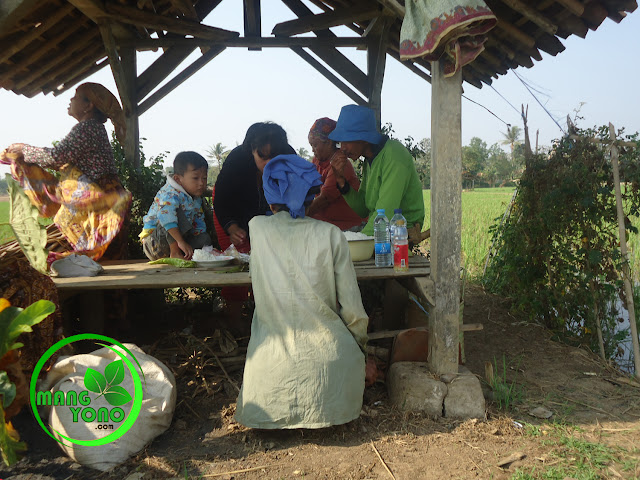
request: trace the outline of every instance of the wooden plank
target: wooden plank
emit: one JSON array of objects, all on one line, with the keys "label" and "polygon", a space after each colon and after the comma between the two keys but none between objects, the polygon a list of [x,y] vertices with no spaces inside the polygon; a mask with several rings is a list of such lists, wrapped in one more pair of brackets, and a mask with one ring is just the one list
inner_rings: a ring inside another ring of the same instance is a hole
[{"label": "wooden plank", "polygon": [[18,26],[21,20],[34,10],[34,9],[42,4],[41,0],[3,0],[0,3],[0,37]]},{"label": "wooden plank", "polygon": [[[376,340],[388,338],[392,338],[403,332],[407,331],[408,329],[401,329],[399,330],[376,331],[367,333],[368,339],[371,340]],[[459,330],[462,332],[480,331],[483,330],[483,324],[479,323],[475,323],[471,324],[461,324]],[[428,331],[428,327],[414,327],[409,330]]]},{"label": "wooden plank", "polygon": [[[151,265],[143,260],[133,260],[131,261],[106,261],[102,263],[105,271],[100,275],[93,277],[52,278],[58,289],[64,291],[73,291],[105,289],[170,288],[184,286],[199,287],[242,286],[249,286],[251,282],[249,272],[223,273],[228,267],[222,267],[218,269],[198,268],[178,268],[167,265]],[[390,278],[409,278],[414,276],[425,277],[429,275],[430,271],[429,263],[425,258],[420,261],[414,259],[422,257],[412,257],[415,267],[411,266],[409,272],[396,272],[391,268],[376,268],[372,262],[358,262],[354,264],[358,280],[374,280]]]},{"label": "wooden plank", "polygon": [[179,37],[165,37],[157,39],[141,39],[117,40],[118,46],[134,46],[138,51],[145,50],[155,50],[159,48],[180,46],[185,47],[191,47],[192,51],[197,47],[207,47],[218,46],[244,48],[250,48],[254,47],[265,48],[316,47],[348,47],[365,48],[368,44],[367,40],[361,37],[336,37],[332,38],[300,37],[293,38],[287,37],[269,37],[249,38],[241,37],[218,41],[212,41],[201,39]]},{"label": "wooden plank", "polygon": [[535,38],[523,32],[514,25],[506,20],[498,16],[498,21],[496,25],[497,28],[503,30],[506,35],[516,40],[520,43],[528,47],[533,48],[535,47]]},{"label": "wooden plank", "polygon": [[292,47],[291,50],[312,66],[339,89],[353,100],[357,105],[367,105],[367,101],[359,95],[317,60],[303,49],[299,47]]},{"label": "wooden plank", "polygon": [[578,17],[582,16],[584,10],[584,6],[579,1],[575,0],[555,0],[562,5],[574,15]]},{"label": "wooden plank", "polygon": [[40,24],[35,27],[30,29],[28,33],[19,37],[18,41],[12,41],[10,45],[3,45],[0,49],[0,64],[4,62],[16,53],[22,50],[33,41],[38,38],[55,25],[62,19],[70,13],[75,8],[71,5],[67,4],[55,11],[53,15],[49,17]]},{"label": "wooden plank", "polygon": [[[163,55],[152,63],[146,70],[139,75],[137,83],[137,98],[139,102],[152,91],[192,53],[198,46],[194,44],[192,45],[177,45],[165,51]],[[132,42],[137,46],[137,42],[145,42],[148,40],[133,40]],[[131,41],[121,41],[121,45],[128,45]],[[165,37],[165,39],[172,40],[169,38]]]},{"label": "wooden plank", "polygon": [[[260,0],[243,0],[244,37],[249,38],[258,38],[262,36],[261,25],[261,5]],[[255,46],[250,46],[249,50],[259,51],[262,48]]]},{"label": "wooden plank", "polygon": [[273,28],[272,33],[274,35],[292,36],[317,30],[324,30],[329,28],[359,21],[369,20],[378,17],[381,13],[379,5],[368,3],[362,3],[354,6],[311,16],[306,16],[293,20],[282,22],[278,24]]},{"label": "wooden plank", "polygon": [[93,66],[97,61],[106,56],[100,44],[96,46],[80,55],[78,55],[61,66],[50,78],[45,84],[39,87],[45,94],[58,89],[61,85],[74,79],[75,77]]},{"label": "wooden plank", "polygon": [[500,0],[505,4],[528,19],[550,35],[555,35],[557,31],[557,26],[551,20],[534,8],[519,0]]},{"label": "wooden plank", "polygon": [[[97,35],[97,31],[90,31],[78,38],[78,41],[63,52],[58,55],[52,56],[51,60],[43,64],[26,76],[15,82],[14,88],[18,89],[22,89],[43,77],[46,73],[55,68],[67,68],[67,61],[81,52],[94,40]],[[44,78],[39,83],[41,84],[56,77],[55,73],[49,77],[49,79]]]},{"label": "wooden plank", "polygon": [[224,47],[219,47],[215,48],[212,48],[196,60],[159,89],[146,100],[139,105],[138,110],[138,114],[141,115],[172,91],[180,85],[208,63],[225,49]]},{"label": "wooden plank", "polygon": [[239,36],[239,32],[230,31],[215,27],[205,25],[196,22],[163,16],[126,6],[113,3],[106,4],[106,11],[113,19],[123,23],[146,27],[159,31],[165,30],[171,32],[186,35],[191,35],[211,40],[228,38],[236,36]]},{"label": "wooden plank", "polygon": [[462,168],[461,113],[462,73],[458,72],[449,78],[445,78],[441,61],[432,62],[431,138],[432,142],[431,200],[431,275],[435,285],[435,302],[430,319],[429,336],[429,356],[430,370],[436,374],[457,373],[458,368],[461,240],[461,176]]},{"label": "wooden plank", "polygon": [[12,68],[0,76],[0,85],[27,70],[30,65],[36,64],[36,62],[51,51],[59,48],[59,44],[71,35],[81,34],[82,33],[77,31],[85,27],[84,22],[77,22],[72,28],[66,28],[56,36],[43,43],[41,47],[36,50],[19,62],[14,64]]},{"label": "wooden plank", "polygon": [[88,67],[84,66],[85,70],[80,70],[79,74],[74,73],[72,78],[69,80],[64,82],[62,86],[58,86],[53,92],[54,96],[57,96],[66,91],[70,88],[79,83],[83,80],[89,77],[98,71],[106,66],[109,62],[108,58],[106,58],[99,62]]},{"label": "wooden plank", "polygon": [[75,6],[79,10],[85,15],[91,19],[96,24],[107,16],[106,12],[105,12],[103,3],[97,0],[68,0],[68,2]]}]

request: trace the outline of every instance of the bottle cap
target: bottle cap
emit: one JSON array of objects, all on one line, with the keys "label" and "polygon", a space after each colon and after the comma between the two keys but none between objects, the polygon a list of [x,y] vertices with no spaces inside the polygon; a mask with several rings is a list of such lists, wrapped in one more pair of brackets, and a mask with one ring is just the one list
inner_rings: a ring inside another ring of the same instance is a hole
[{"label": "bottle cap", "polygon": [[395,210],[394,208],[394,213],[396,214],[400,214],[402,213],[402,209],[400,208],[396,208]]},{"label": "bottle cap", "polygon": [[377,213],[381,213],[383,214],[385,213],[385,209],[377,209]]}]

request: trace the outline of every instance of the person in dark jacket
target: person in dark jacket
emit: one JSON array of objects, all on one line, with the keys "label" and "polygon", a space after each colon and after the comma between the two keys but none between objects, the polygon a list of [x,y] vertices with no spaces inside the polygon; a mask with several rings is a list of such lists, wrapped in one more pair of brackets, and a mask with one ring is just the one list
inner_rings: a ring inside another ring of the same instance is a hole
[{"label": "person in dark jacket", "polygon": [[239,252],[248,253],[250,250],[248,222],[257,215],[265,215],[269,208],[264,196],[262,185],[262,170],[270,159],[280,154],[296,153],[288,143],[285,130],[279,125],[269,122],[259,122],[250,126],[242,144],[232,150],[225,160],[213,190],[213,216],[216,232],[221,249],[225,250],[233,243]]}]

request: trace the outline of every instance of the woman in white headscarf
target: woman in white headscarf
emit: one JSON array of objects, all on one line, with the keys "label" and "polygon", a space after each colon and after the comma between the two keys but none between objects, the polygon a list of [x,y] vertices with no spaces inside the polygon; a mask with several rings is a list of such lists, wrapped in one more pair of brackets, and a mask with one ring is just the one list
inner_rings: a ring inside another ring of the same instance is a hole
[{"label": "woman in white headscarf", "polygon": [[365,379],[365,349],[368,318],[363,308],[347,241],[338,227],[328,223],[305,217],[305,207],[309,205],[322,182],[314,165],[295,155],[279,155],[271,160],[264,169],[263,178],[265,197],[274,215],[254,217],[250,222],[251,270],[255,308],[242,388],[237,401],[236,420],[245,426],[266,429],[319,428],[346,423],[357,418],[361,410]]}]

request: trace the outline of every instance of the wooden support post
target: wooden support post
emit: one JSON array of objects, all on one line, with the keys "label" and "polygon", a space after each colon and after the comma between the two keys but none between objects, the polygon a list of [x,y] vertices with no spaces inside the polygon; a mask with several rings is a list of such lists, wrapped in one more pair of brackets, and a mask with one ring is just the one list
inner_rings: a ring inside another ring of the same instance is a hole
[{"label": "wooden support post", "polygon": [[131,110],[125,113],[127,134],[124,147],[125,157],[135,168],[138,172],[141,170],[139,145],[139,122],[137,93],[137,63],[136,50],[133,48],[121,48],[121,60],[124,76],[125,76],[126,92],[129,98],[127,103],[131,105]]},{"label": "wooden support post", "polygon": [[445,79],[442,64],[438,61],[432,63],[432,101],[431,122],[432,156],[431,191],[431,276],[435,284],[435,293],[433,314],[430,318],[429,341],[429,362],[432,372],[438,374],[457,373],[458,367],[461,240],[461,174],[462,170],[461,119],[461,111],[462,75],[460,71],[451,77]]},{"label": "wooden support post", "polygon": [[386,64],[386,55],[388,44],[388,32],[393,20],[389,17],[379,17],[372,21],[373,27],[366,36],[370,40],[367,53],[368,96],[369,106],[375,112],[379,130],[381,126],[381,94],[383,83]]}]

